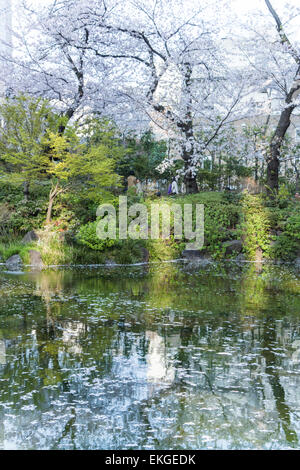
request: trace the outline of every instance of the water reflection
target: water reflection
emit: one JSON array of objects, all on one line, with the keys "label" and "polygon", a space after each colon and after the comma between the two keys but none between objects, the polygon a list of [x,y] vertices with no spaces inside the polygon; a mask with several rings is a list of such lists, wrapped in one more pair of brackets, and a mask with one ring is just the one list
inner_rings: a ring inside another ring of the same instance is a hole
[{"label": "water reflection", "polygon": [[165,345],[164,338],[158,334],[154,331],[150,331],[146,330],[146,338],[149,342],[148,345],[148,352],[146,356],[147,367],[147,381],[155,383],[164,383],[168,384],[173,382],[175,377],[175,369],[174,365],[169,363],[167,356],[167,350]]},{"label": "water reflection", "polygon": [[2,365],[6,364],[6,349],[5,342],[4,340],[0,340],[0,365]]},{"label": "water reflection", "polygon": [[172,264],[146,269],[142,267],[80,270],[46,271],[17,275],[0,272],[0,448],[72,449],[181,448],[299,448],[300,378],[300,282],[298,273],[278,267],[262,266],[259,273],[253,265],[242,268],[234,265],[194,266],[187,264]]}]

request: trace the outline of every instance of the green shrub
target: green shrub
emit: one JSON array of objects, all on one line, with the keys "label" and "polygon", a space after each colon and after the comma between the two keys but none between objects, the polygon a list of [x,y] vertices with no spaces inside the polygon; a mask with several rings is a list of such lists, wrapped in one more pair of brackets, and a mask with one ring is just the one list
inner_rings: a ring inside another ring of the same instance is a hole
[{"label": "green shrub", "polygon": [[136,240],[128,239],[119,241],[113,249],[108,253],[108,258],[112,258],[116,262],[120,264],[129,264],[138,262],[142,261],[143,256],[142,255],[142,249],[145,245],[145,242],[142,240]]},{"label": "green shrub", "polygon": [[275,243],[273,247],[272,254],[274,258],[286,260],[291,260],[296,257],[297,252],[300,248],[300,212],[294,212],[287,220],[284,226],[284,230],[282,234],[278,238]]},{"label": "green shrub", "polygon": [[278,238],[272,248],[272,258],[286,260],[286,261],[290,261],[294,258],[295,258],[297,250],[299,249],[299,243],[295,241],[295,240],[283,233]]},{"label": "green shrub", "polygon": [[76,239],[79,244],[84,245],[93,250],[103,251],[104,250],[112,247],[117,244],[117,240],[111,239],[99,239],[96,232],[98,221],[94,221],[80,227],[80,228],[77,234]]},{"label": "green shrub", "polygon": [[268,257],[272,239],[270,231],[271,230],[270,215],[269,209],[264,206],[261,196],[257,195],[251,195],[245,192],[242,202],[241,221],[239,225],[239,233],[244,242],[244,250],[249,260],[255,260],[257,255],[257,250],[262,250],[264,256]]},{"label": "green shrub", "polygon": [[292,238],[296,240],[300,241],[300,213],[294,213],[287,221],[285,229],[286,234]]},{"label": "green shrub", "polygon": [[276,201],[279,208],[286,208],[288,205],[291,199],[292,194],[291,193],[290,189],[285,184],[281,184],[278,193],[276,197]]},{"label": "green shrub", "polygon": [[71,249],[69,261],[70,264],[82,264],[86,265],[91,264],[104,264],[106,259],[105,253],[90,249],[85,246],[74,244],[76,245],[71,245]]},{"label": "green shrub", "polygon": [[240,208],[235,204],[228,203],[217,203],[205,204],[204,209],[204,243],[213,257],[218,258],[222,257],[224,253],[223,242],[230,239],[236,238],[237,234],[235,233],[235,229],[238,223],[240,214]]}]

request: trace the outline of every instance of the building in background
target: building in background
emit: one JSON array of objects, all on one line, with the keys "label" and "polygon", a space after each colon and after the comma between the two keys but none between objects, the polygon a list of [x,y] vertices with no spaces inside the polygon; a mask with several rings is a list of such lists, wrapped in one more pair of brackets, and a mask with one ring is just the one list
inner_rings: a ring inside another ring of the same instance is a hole
[{"label": "building in background", "polygon": [[[283,105],[283,99],[272,82],[272,80],[268,80],[261,89],[246,96],[241,102],[241,107],[240,116],[233,119],[230,116],[224,127],[229,126],[235,128],[238,134],[242,135],[246,128],[251,128],[264,129],[266,135],[271,135],[276,129]],[[158,140],[163,139],[167,142],[167,149],[168,157],[174,160],[181,159],[181,148],[180,133],[175,124],[171,123],[158,113],[152,112],[152,121],[150,125],[151,129]],[[287,133],[292,144],[300,145],[300,112],[296,109],[291,116],[291,123]],[[203,120],[194,122],[196,128],[208,131],[210,122]],[[177,80],[175,87],[178,96],[180,94],[180,87]],[[172,105],[167,105],[163,103],[167,109],[173,110]],[[211,158],[210,154],[208,151],[205,157],[206,160]],[[250,160],[254,156],[249,154]],[[200,162],[203,166],[204,159]],[[287,162],[287,166],[290,166],[290,162]],[[256,149],[259,153],[260,148]],[[262,160],[265,157],[261,156]]]},{"label": "building in background", "polygon": [[[283,99],[273,85],[271,80],[269,80],[262,89],[257,92],[252,94],[249,101],[248,108],[250,107],[249,114],[232,122],[232,124],[237,130],[241,130],[244,126],[266,127],[267,134],[271,134],[276,128],[283,105]],[[300,115],[298,110],[295,110],[291,116],[291,123],[288,130],[288,134],[292,141],[298,144],[300,143]]]}]

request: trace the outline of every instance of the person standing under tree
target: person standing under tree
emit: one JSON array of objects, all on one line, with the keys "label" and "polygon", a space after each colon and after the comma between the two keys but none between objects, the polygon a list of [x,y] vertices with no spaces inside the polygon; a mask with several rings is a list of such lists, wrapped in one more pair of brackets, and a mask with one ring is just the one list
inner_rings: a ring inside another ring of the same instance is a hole
[{"label": "person standing under tree", "polygon": [[178,185],[176,180],[175,177],[172,179],[171,194],[174,195],[176,194],[177,196],[179,192],[178,188]]}]

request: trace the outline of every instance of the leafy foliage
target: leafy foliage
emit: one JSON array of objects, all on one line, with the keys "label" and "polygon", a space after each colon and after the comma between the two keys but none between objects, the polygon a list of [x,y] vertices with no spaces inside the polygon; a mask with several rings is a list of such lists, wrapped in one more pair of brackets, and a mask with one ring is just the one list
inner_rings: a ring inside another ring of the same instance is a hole
[{"label": "leafy foliage", "polygon": [[86,246],[93,250],[103,251],[105,249],[116,245],[117,240],[111,239],[99,239],[97,235],[97,230],[98,219],[85,225],[81,226],[77,234],[77,241],[81,244]]},{"label": "leafy foliage", "polygon": [[239,225],[239,232],[244,242],[244,248],[248,258],[251,260],[255,260],[257,256],[258,250],[260,250],[267,256],[270,248],[271,236],[270,231],[271,227],[270,220],[270,216],[267,208],[263,204],[262,198],[259,196],[255,196],[245,193],[243,197],[242,204],[241,221]]},{"label": "leafy foliage", "polygon": [[273,250],[273,256],[276,258],[286,260],[292,260],[300,250],[300,215],[299,210],[297,211],[295,210],[286,221],[284,226],[284,230],[279,236],[274,245]]},{"label": "leafy foliage", "polygon": [[139,139],[135,134],[131,133],[125,136],[126,152],[119,161],[117,167],[120,174],[127,178],[131,171],[141,180],[153,179],[158,178],[160,174],[157,169],[158,165],[162,162],[166,154],[166,142],[162,140],[157,142],[152,132],[149,130],[143,133]]}]

